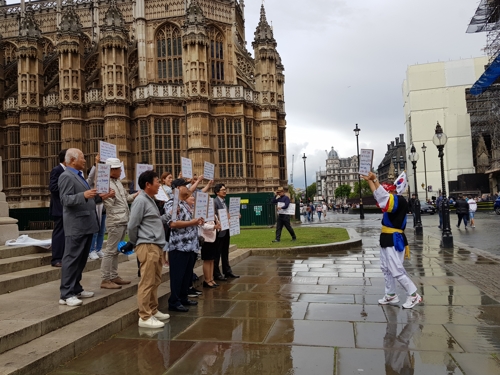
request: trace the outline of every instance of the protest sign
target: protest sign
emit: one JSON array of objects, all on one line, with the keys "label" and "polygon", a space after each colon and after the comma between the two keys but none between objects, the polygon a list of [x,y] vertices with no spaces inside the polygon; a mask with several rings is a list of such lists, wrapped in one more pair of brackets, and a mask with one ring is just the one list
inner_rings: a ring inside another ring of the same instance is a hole
[{"label": "protest sign", "polygon": [[124,166],[124,164],[125,163],[121,162],[121,169],[120,180],[122,180],[126,178],[126,174]]},{"label": "protest sign", "polygon": [[98,194],[105,194],[109,193],[110,177],[110,165],[103,164],[99,164],[97,167],[95,184],[96,188]]},{"label": "protest sign", "polygon": [[208,212],[209,198],[209,194],[198,191],[196,194],[195,200],[194,213],[194,218],[202,218],[206,220],[207,220]]},{"label": "protest sign", "polygon": [[169,198],[166,193],[163,187],[161,185],[158,191],[158,194],[155,195],[155,198],[158,200],[167,202],[169,199]]},{"label": "protest sign", "polygon": [[232,197],[230,198],[229,209],[229,213],[230,217],[236,216],[239,217],[240,211],[240,197]]},{"label": "protest sign", "polygon": [[214,180],[215,169],[215,165],[206,161],[204,163],[204,170],[203,175],[205,179],[210,180]]},{"label": "protest sign", "polygon": [[185,178],[191,178],[193,177],[192,166],[192,160],[187,158],[181,157],[181,167],[182,177]]},{"label": "protest sign", "polygon": [[[284,209],[278,210],[278,214],[291,215],[295,215],[295,209],[296,207],[294,203],[290,203],[287,208],[288,209]],[[281,208],[284,204],[284,202],[278,202],[277,206]]]},{"label": "protest sign", "polygon": [[221,231],[226,230],[230,228],[227,212],[227,210],[225,209],[218,209],[218,215],[219,221],[221,225]]},{"label": "protest sign", "polygon": [[373,158],[373,154],[374,150],[370,149],[361,149],[360,151],[359,170],[359,174],[367,176],[372,169]]},{"label": "protest sign", "polygon": [[215,213],[214,202],[214,198],[211,198],[209,197],[208,211],[206,221],[215,221]]},{"label": "protest sign", "polygon": [[177,219],[177,213],[179,206],[179,200],[180,202],[179,195],[179,189],[174,189],[174,195],[173,200],[172,213],[171,217],[172,221],[176,221]]},{"label": "protest sign", "polygon": [[153,170],[153,165],[145,164],[136,164],[136,175],[135,186],[136,190],[139,190],[140,188],[138,182],[139,176],[144,172],[149,170]]},{"label": "protest sign", "polygon": [[102,141],[99,141],[99,151],[100,161],[105,163],[108,158],[117,158],[117,146],[113,144]]},{"label": "protest sign", "polygon": [[230,236],[232,236],[240,234],[240,222],[239,217],[235,216],[229,220],[229,224]]}]

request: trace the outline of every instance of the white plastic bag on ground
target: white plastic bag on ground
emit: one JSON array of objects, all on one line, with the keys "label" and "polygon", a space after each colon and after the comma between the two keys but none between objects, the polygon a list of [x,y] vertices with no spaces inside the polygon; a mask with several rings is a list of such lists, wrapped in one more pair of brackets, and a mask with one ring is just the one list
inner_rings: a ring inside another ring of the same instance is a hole
[{"label": "white plastic bag on ground", "polygon": [[27,235],[21,235],[15,240],[7,240],[5,244],[5,245],[10,246],[37,246],[42,247],[48,249],[51,247],[51,239],[44,240],[40,240],[31,238]]}]

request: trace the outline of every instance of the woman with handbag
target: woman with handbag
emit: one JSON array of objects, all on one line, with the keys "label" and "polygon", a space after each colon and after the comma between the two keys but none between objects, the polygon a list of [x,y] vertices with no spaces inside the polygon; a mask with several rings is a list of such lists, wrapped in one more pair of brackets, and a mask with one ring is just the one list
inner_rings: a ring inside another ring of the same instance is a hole
[{"label": "woman with handbag", "polygon": [[216,244],[217,230],[221,230],[221,224],[213,221],[206,221],[200,228],[200,234],[204,239],[204,241],[201,250],[201,257],[203,261],[203,271],[204,277],[203,288],[215,288],[218,286],[213,279],[214,261],[216,253]]}]

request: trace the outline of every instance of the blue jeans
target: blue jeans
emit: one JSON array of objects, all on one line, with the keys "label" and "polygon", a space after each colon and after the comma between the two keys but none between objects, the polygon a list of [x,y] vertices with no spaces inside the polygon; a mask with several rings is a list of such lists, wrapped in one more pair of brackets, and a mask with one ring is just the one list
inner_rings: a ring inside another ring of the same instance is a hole
[{"label": "blue jeans", "polygon": [[101,224],[99,232],[93,234],[90,250],[90,252],[97,251],[101,251],[104,239],[104,235],[106,226],[106,214],[103,214],[101,220]]}]

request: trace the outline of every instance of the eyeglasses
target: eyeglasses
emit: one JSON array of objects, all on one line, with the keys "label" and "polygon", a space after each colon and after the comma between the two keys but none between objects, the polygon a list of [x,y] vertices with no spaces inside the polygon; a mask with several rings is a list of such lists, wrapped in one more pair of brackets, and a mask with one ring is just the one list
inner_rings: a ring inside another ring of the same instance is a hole
[{"label": "eyeglasses", "polygon": [[226,191],[228,189],[224,188],[221,188],[220,191]]}]

